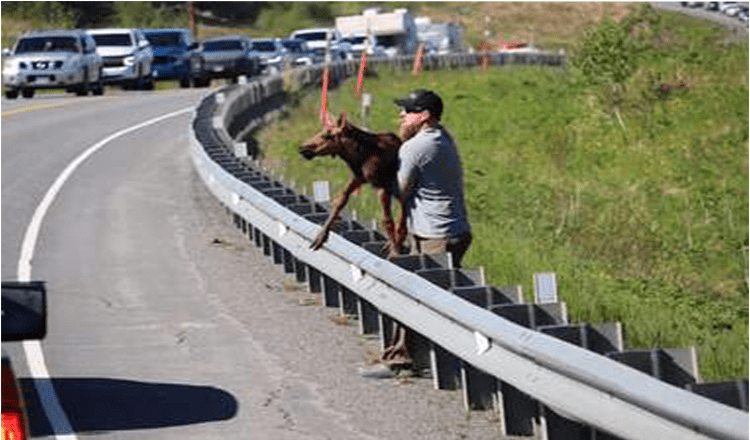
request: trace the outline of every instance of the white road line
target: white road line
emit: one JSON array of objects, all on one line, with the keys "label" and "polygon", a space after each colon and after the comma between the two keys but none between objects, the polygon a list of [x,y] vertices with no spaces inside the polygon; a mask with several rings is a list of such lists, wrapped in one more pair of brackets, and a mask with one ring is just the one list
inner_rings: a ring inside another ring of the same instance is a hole
[{"label": "white road line", "polygon": [[[89,157],[110,142],[115,139],[129,133],[170,118],[192,111],[194,107],[190,107],[160,116],[114,133],[86,150],[72,161],[61,173],[47,192],[35,211],[24,237],[21,248],[21,252],[18,264],[17,277],[18,281],[31,281],[32,262],[35,248],[42,222],[49,208],[64,184],[78,167]],[[39,341],[23,341],[23,347],[30,372],[44,412],[52,428],[56,440],[78,440],[55,392]]]}]

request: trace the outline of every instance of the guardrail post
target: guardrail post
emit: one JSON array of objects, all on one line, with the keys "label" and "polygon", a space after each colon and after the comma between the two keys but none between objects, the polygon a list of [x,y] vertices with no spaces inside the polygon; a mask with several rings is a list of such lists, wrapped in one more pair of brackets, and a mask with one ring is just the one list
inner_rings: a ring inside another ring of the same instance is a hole
[{"label": "guardrail post", "polygon": [[339,296],[338,304],[339,302],[339,311],[341,316],[345,316],[349,315],[356,316],[358,311],[356,294],[349,289],[339,284],[338,292]]},{"label": "guardrail post", "polygon": [[690,384],[686,387],[692,392],[736,408],[741,410],[748,411],[748,379],[735,381],[714,383],[704,383]]},{"label": "guardrail post", "polygon": [[296,281],[300,283],[305,283],[308,287],[309,291],[308,274],[308,265],[301,260],[294,258]]},{"label": "guardrail post", "polygon": [[369,302],[363,298],[359,297],[357,299],[357,312],[359,324],[359,333],[365,335],[378,333],[379,328],[378,313],[377,309]]},{"label": "guardrail post", "polygon": [[339,284],[334,280],[327,275],[323,274],[323,305],[327,307],[339,307]]},{"label": "guardrail post", "polygon": [[307,284],[308,292],[315,293],[319,293],[323,291],[323,278],[321,272],[313,266],[307,264]]}]

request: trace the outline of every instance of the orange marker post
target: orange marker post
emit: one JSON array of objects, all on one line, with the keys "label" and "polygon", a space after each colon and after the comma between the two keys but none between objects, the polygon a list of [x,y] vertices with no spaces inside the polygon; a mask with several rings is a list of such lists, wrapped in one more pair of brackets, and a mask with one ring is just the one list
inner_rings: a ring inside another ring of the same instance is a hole
[{"label": "orange marker post", "polygon": [[425,45],[421,44],[418,48],[417,53],[414,60],[413,71],[413,75],[415,76],[419,76],[421,72],[422,68],[422,59],[424,51],[424,46]]},{"label": "orange marker post", "polygon": [[328,66],[325,66],[322,75],[322,92],[321,115],[321,122],[323,117],[327,112],[327,95],[328,89],[329,75]]},{"label": "orange marker post", "polygon": [[355,96],[361,95],[362,91],[364,73],[366,68],[366,51],[363,51],[362,58],[358,74],[358,81],[355,90]]}]

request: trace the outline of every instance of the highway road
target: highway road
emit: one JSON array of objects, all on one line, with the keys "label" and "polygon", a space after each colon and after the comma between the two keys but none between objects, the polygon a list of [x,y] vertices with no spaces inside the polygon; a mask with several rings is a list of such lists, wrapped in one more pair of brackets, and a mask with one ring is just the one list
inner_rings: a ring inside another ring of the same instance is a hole
[{"label": "highway road", "polygon": [[292,283],[238,231],[195,174],[188,155],[188,132],[192,109],[206,89],[153,92],[108,92],[104,97],[77,97],[61,94],[38,94],[33,100],[2,100],[2,280],[28,278],[46,281],[49,297],[49,333],[41,343],[4,343],[18,369],[29,405],[32,435],[36,438],[77,439],[93,435],[102,439],[410,439],[500,438],[497,420],[492,413],[465,413],[459,392],[434,391],[428,378],[374,380],[359,377],[357,370],[377,349],[375,341],[357,335],[356,326],[336,319],[336,312],[314,304],[317,298]]}]

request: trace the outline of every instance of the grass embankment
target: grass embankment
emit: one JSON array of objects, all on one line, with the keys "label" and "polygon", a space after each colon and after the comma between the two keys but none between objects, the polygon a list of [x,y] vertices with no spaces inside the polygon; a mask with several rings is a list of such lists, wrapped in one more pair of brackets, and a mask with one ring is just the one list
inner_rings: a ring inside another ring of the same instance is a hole
[{"label": "grass embankment", "polygon": [[[571,320],[591,322],[620,321],[625,327],[626,347],[683,347],[697,344],[702,377],[711,381],[748,376],[748,45],[727,44],[722,32],[686,18],[664,14],[663,46],[645,52],[639,68],[626,84],[615,113],[606,88],[584,85],[571,74],[549,69],[513,67],[455,72],[425,72],[417,79],[381,68],[379,79],[366,79],[365,88],[375,98],[368,126],[374,131],[398,131],[397,110],[392,100],[419,86],[438,90],[445,102],[444,124],[457,140],[463,161],[469,214],[476,236],[464,262],[467,267],[483,265],[491,285],[521,284],[528,298],[533,289],[532,274],[549,270],[557,273],[560,296],[567,303]],[[329,180],[336,195],[350,174],[341,160],[322,157],[308,163],[299,157],[298,146],[319,129],[320,91],[305,96],[291,114],[263,130],[257,137],[267,163],[283,164],[283,173],[301,188],[310,188],[314,180]],[[347,111],[350,121],[360,124],[359,104],[349,83],[330,93],[328,107],[333,112]],[[380,218],[376,198],[368,188],[349,201],[349,210],[356,210],[361,218]],[[690,88],[659,92],[658,86],[683,81]]]}]

